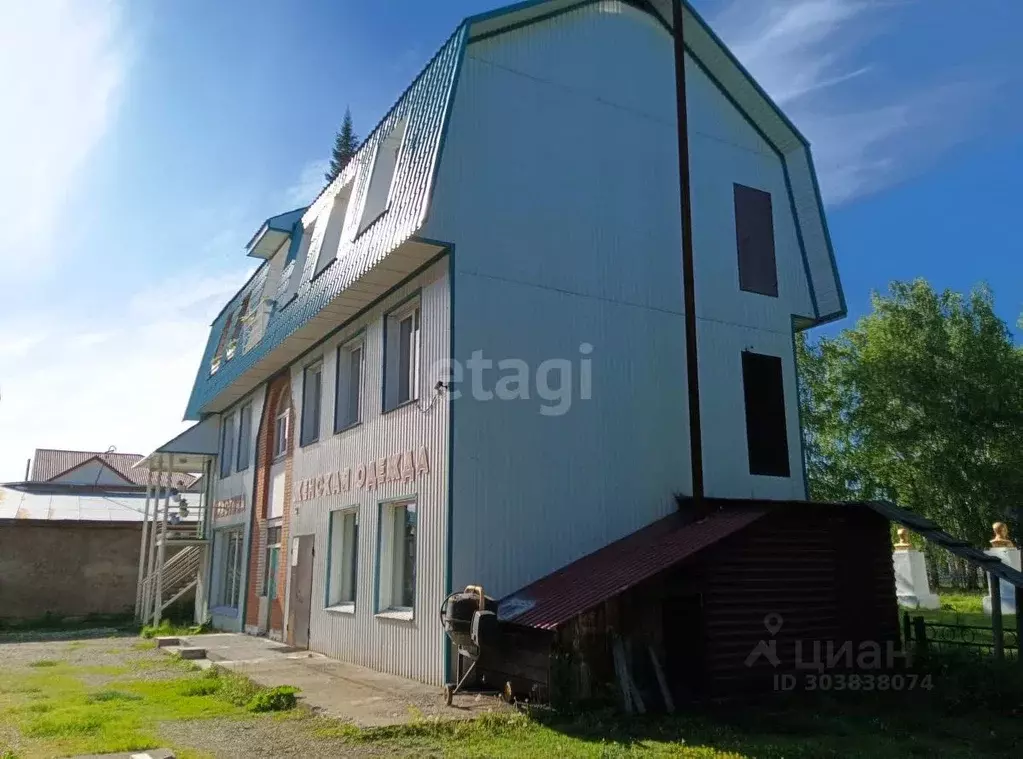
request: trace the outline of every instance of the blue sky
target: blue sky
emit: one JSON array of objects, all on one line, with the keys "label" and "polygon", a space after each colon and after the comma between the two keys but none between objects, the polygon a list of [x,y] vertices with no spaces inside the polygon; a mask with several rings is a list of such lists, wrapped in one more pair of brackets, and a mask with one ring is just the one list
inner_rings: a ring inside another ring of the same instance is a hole
[{"label": "blue sky", "polygon": [[[264,217],[300,205],[317,192],[332,138],[346,106],[350,106],[360,135],[369,130],[464,16],[496,6],[495,0],[351,0],[257,1],[0,0],[0,160],[6,180],[0,188],[0,276],[7,285],[0,313],[0,481],[18,478],[35,446],[145,451],[176,433],[212,317],[253,267],[242,247]],[[1019,177],[1023,175],[1023,57],[1016,35],[1023,24],[1023,2],[976,0],[969,7],[954,0],[696,0],[695,5],[812,141],[851,317],[828,329],[834,332],[868,309],[870,289],[884,289],[890,279],[924,276],[937,286],[964,289],[984,279],[993,285],[1001,315],[1014,326],[1023,306],[1023,238],[1018,230]]]}]

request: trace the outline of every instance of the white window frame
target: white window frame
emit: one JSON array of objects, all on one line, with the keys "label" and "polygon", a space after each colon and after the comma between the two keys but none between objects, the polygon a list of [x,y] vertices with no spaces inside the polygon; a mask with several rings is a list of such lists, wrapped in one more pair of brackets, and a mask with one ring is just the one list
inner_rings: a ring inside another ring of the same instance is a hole
[{"label": "white window frame", "polygon": [[[322,432],[323,394],[323,376],[324,364],[321,358],[303,367],[302,374],[302,402],[300,420],[300,431],[299,442],[301,448],[314,444],[319,441]],[[318,386],[314,395],[310,392],[309,383],[310,377],[313,372],[319,373]],[[315,411],[312,415],[307,415],[309,401],[314,401]],[[315,434],[311,436],[306,424],[315,424]]]},{"label": "white window frame", "polygon": [[[408,499],[381,504],[379,529],[378,566],[378,615],[398,619],[410,619],[414,618],[415,598],[417,589],[418,537],[419,529],[418,522],[419,512],[417,499]],[[407,513],[410,509],[416,516],[412,538],[413,554],[411,558],[412,582],[412,599],[404,598],[405,573],[408,558],[406,549],[407,541],[404,529],[407,525]]]},{"label": "white window frame", "polygon": [[239,609],[241,600],[244,551],[244,532],[241,526],[217,531],[214,538],[220,543],[217,547],[218,584],[215,609]]},{"label": "white window frame", "polygon": [[[273,455],[272,460],[276,461],[284,457],[287,453],[290,435],[290,418],[291,404],[289,403],[278,410],[274,417],[274,421],[273,432],[274,436]],[[280,405],[283,398],[278,398],[278,404]]]},{"label": "white window frame", "polygon": [[[277,549],[277,569],[280,570],[282,539],[283,531],[281,521],[267,525],[267,536],[264,554],[264,562],[261,595],[263,597],[268,597],[271,576],[270,571],[271,562],[270,559],[273,549]],[[279,595],[280,588],[275,588]],[[271,542],[271,537],[276,538]]]},{"label": "white window frame", "polygon": [[330,565],[325,603],[328,610],[349,613],[355,613],[358,593],[359,561],[359,508],[355,506],[333,511],[329,515],[329,559]]},{"label": "white window frame", "polygon": [[[364,335],[360,335],[338,347],[337,358],[334,406],[334,433],[339,433],[361,424],[363,417],[365,382],[365,361],[366,347]],[[353,362],[357,375],[357,390],[354,401],[354,413],[351,413],[351,389],[353,374]],[[348,412],[343,420],[341,416],[342,410]],[[357,360],[352,358],[358,352]]]},{"label": "white window frame", "polygon": [[292,264],[292,268],[288,275],[288,285],[282,301],[278,304],[278,308],[284,308],[289,304],[296,293],[304,271],[306,260],[320,224],[318,217],[308,227],[302,226],[301,238],[296,256]]},{"label": "white window frame", "polygon": [[230,476],[234,470],[235,459],[235,453],[234,449],[236,432],[234,422],[235,414],[231,413],[224,417],[222,423],[219,460],[219,475],[220,479],[224,479]]},{"label": "white window frame", "polygon": [[[385,364],[384,411],[387,412],[418,400],[420,394],[422,326],[422,314],[420,297],[416,297],[393,311],[386,316],[384,356]],[[408,396],[403,398],[399,378],[405,374],[401,369],[401,360],[403,353],[401,343],[401,324],[410,318],[412,319],[409,348],[408,385]]]},{"label": "white window frame", "polygon": [[407,118],[402,118],[392,128],[386,137],[378,142],[371,167],[368,185],[364,195],[359,225],[356,236],[360,235],[389,210],[395,177],[398,169],[399,160],[407,134]]},{"label": "white window frame", "polygon": [[[238,421],[236,434],[237,438],[235,454],[235,472],[245,472],[251,464],[252,427],[253,415],[253,407],[252,402],[248,401],[241,406],[237,415]],[[242,433],[247,424],[247,433],[243,439]],[[241,460],[244,452],[244,462]]]}]

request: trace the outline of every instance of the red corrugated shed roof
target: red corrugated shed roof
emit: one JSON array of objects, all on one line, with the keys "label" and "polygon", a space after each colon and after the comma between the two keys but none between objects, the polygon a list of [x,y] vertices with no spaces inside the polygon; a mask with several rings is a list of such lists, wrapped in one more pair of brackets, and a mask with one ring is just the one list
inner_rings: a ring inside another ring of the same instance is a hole
[{"label": "red corrugated shed roof", "polygon": [[681,513],[673,514],[574,562],[501,600],[499,614],[501,619],[521,625],[542,629],[554,629],[580,614],[617,595],[749,525],[767,512],[767,507],[732,507],[711,512],[703,518],[693,522]]},{"label": "red corrugated shed roof", "polygon": [[[36,449],[32,465],[30,482],[48,482],[94,459],[99,460],[127,480],[126,485],[130,485],[147,486],[149,473],[147,469],[137,469],[133,466],[143,459],[143,455],[131,453],[112,453],[48,449]],[[196,478],[186,474],[173,474],[172,479],[172,486],[187,487],[192,485]],[[161,480],[166,483],[166,475]]]}]

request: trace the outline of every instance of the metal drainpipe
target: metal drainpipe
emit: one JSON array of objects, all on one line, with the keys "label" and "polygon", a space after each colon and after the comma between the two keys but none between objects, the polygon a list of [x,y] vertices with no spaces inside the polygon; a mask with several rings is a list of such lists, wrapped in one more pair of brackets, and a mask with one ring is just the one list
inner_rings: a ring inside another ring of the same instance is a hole
[{"label": "metal drainpipe", "polygon": [[682,257],[688,398],[693,499],[699,503],[704,498],[704,485],[697,343],[697,327],[695,305],[695,281],[692,227],[691,192],[686,91],[684,31],[682,0],[673,0],[673,31],[675,54],[679,165],[682,232]]},{"label": "metal drainpipe", "polygon": [[204,491],[201,495],[203,503],[203,531],[202,538],[206,541],[203,545],[202,578],[202,602],[199,610],[201,618],[196,619],[197,624],[204,624],[211,618],[210,611],[210,600],[212,565],[212,489],[212,460],[208,458],[205,462],[203,471]]},{"label": "metal drainpipe", "polygon": [[141,534],[138,574],[135,610],[135,620],[140,621],[145,618],[144,605],[144,585],[149,527],[148,523],[153,490],[152,474],[151,470],[147,470],[147,488]]}]

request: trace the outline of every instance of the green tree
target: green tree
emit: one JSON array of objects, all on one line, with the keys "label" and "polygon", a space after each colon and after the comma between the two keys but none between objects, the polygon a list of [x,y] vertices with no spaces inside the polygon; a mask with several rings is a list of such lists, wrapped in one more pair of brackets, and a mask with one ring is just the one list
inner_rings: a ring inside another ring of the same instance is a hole
[{"label": "green tree", "polygon": [[359,141],[354,131],[350,110],[346,108],[341,127],[337,133],[328,170],[324,175],[328,183],[334,180],[341,172],[355,154],[359,146]]},{"label": "green tree", "polygon": [[887,498],[928,517],[976,545],[987,545],[993,521],[1010,519],[1019,538],[1018,507],[1023,505],[1023,349],[1014,345],[1008,326],[994,313],[993,296],[987,287],[977,287],[967,295],[946,290],[938,294],[924,280],[892,283],[888,296],[873,294],[871,313],[835,338],[809,343],[800,335],[796,353],[801,378],[800,397],[812,498],[826,500]]}]

